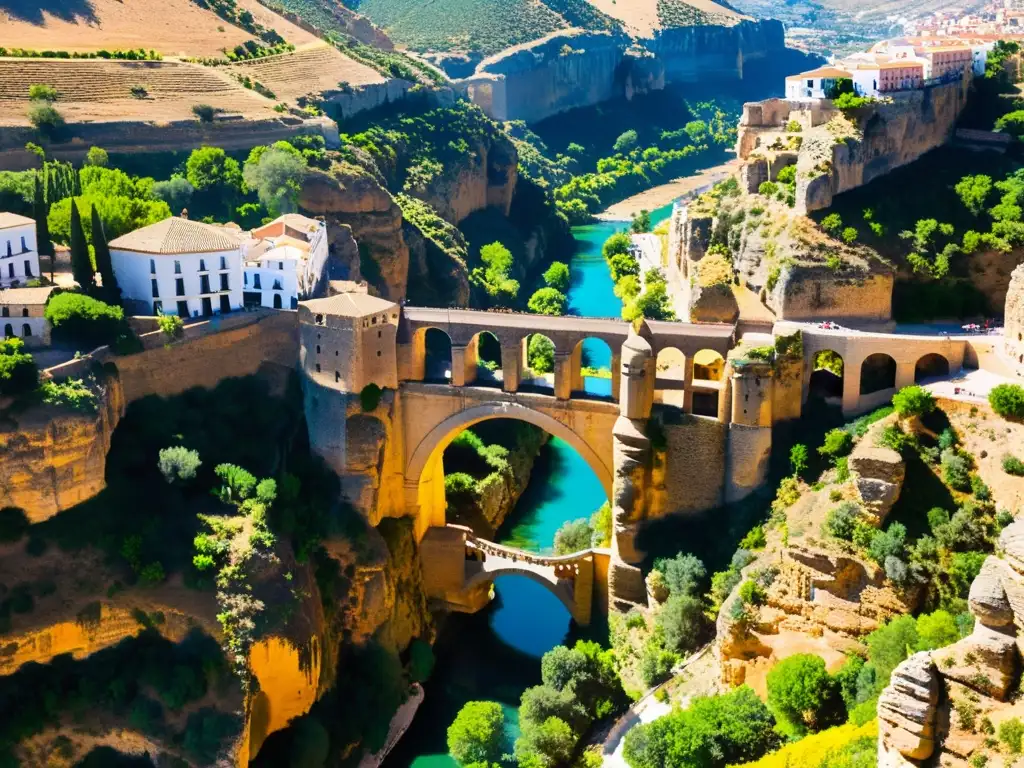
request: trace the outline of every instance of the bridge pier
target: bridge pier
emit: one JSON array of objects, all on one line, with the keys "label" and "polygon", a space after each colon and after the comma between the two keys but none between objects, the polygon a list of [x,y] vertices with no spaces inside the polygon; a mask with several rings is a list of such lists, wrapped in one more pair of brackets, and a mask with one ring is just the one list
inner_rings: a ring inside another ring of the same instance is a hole
[{"label": "bridge pier", "polygon": [[501,346],[501,358],[503,378],[502,390],[509,393],[516,393],[519,389],[522,375],[523,353],[521,343]]},{"label": "bridge pier", "polygon": [[574,380],[578,377],[580,368],[577,357],[576,373],[574,377],[573,362],[573,355],[566,353],[556,353],[554,364],[554,393],[556,398],[560,400],[570,400],[573,389]]},{"label": "bridge pier", "polygon": [[461,387],[472,382],[473,376],[468,375],[468,370],[467,359],[469,356],[467,347],[459,347],[451,346],[451,385]]},{"label": "bridge pier", "polygon": [[[916,361],[898,361],[895,380],[895,387],[897,390],[914,384],[916,371]],[[951,366],[950,373],[954,370]]]},{"label": "bridge pier", "polygon": [[611,385],[612,397],[614,401],[618,402],[620,398],[621,374],[621,352],[615,349],[612,353],[610,365],[611,369]]},{"label": "bridge pier", "polygon": [[683,374],[683,385],[684,389],[683,394],[683,409],[684,413],[693,414],[693,377],[694,369],[693,356],[689,355],[684,358]]}]

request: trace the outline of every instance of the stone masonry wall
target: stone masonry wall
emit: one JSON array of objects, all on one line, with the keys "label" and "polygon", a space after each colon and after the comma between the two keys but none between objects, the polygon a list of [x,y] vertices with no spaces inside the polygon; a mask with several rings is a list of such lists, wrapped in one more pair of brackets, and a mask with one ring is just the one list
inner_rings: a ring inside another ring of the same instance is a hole
[{"label": "stone masonry wall", "polygon": [[665,423],[661,425],[666,441],[665,450],[656,452],[652,478],[651,500],[648,515],[651,519],[670,514],[699,512],[715,508],[722,503],[725,486],[727,426],[714,419],[687,415],[683,415],[677,423]]}]

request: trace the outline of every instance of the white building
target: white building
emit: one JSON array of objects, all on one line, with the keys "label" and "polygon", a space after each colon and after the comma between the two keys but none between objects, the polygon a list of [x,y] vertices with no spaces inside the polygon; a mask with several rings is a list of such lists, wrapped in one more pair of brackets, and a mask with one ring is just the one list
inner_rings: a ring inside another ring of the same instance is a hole
[{"label": "white building", "polygon": [[203,223],[177,217],[173,217],[122,236],[109,243],[112,264],[119,287],[125,300],[133,303],[136,314],[176,314],[181,317],[207,316],[239,309],[242,305],[242,260],[244,236],[237,228]]},{"label": "white building", "polygon": [[40,272],[34,219],[7,212],[0,212],[0,286],[15,286],[40,277]]},{"label": "white building", "polygon": [[0,327],[5,338],[16,337],[22,339],[27,347],[32,348],[47,346],[50,341],[50,327],[44,316],[45,305],[54,286],[29,288],[12,288],[0,290]]},{"label": "white building", "polygon": [[328,254],[327,230],[324,222],[296,214],[287,214],[251,232],[251,239],[243,245],[244,261],[243,288],[245,305],[282,309],[298,309],[298,301],[312,298],[323,276]]},{"label": "white building", "polygon": [[791,100],[822,99],[826,98],[838,80],[843,79],[853,80],[852,72],[834,67],[826,66],[786,78],[786,98]]}]

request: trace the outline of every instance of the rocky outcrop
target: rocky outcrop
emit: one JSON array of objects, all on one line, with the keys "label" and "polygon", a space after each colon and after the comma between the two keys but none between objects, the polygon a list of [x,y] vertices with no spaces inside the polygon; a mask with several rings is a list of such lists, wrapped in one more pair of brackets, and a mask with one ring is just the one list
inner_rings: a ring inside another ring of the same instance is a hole
[{"label": "rocky outcrop", "polygon": [[1017,672],[1018,654],[1013,631],[988,627],[978,621],[971,635],[951,645],[934,652],[933,656],[944,677],[956,681],[983,694],[1004,701]]},{"label": "rocky outcrop", "polygon": [[900,495],[906,471],[904,462],[900,454],[892,449],[873,445],[867,440],[863,440],[858,443],[848,460],[850,470],[854,477],[855,486],[864,510],[866,520],[876,527],[880,527]]},{"label": "rocky outcrop", "polygon": [[1013,270],[1005,299],[1005,324],[1004,333],[1005,347],[1004,351],[1014,366],[1018,376],[1024,375],[1024,265],[1020,265]]},{"label": "rocky outcrop", "polygon": [[878,708],[880,737],[891,747],[907,758],[921,761],[931,756],[935,747],[936,729],[935,718],[940,686],[938,672],[929,652],[919,652],[899,664],[893,672],[890,684],[879,697]]},{"label": "rocky outcrop", "polygon": [[94,496],[105,487],[106,456],[114,430],[124,413],[125,400],[120,381],[115,373],[100,373],[97,382],[98,409],[93,414],[56,406],[38,405],[21,410],[0,412],[0,507],[10,506],[21,508],[32,523],[41,522]]},{"label": "rocky outcrop", "polygon": [[[829,207],[836,195],[863,185],[917,159],[929,151],[947,142],[952,134],[956,120],[966,104],[971,79],[893,95],[892,102],[870,106],[857,116],[858,135],[842,141],[829,136],[826,125],[805,133],[797,165],[796,211],[804,213]],[[816,135],[822,139],[821,149],[827,147],[826,157],[814,151]]]},{"label": "rocky outcrop", "polygon": [[406,296],[409,265],[409,252],[403,237],[401,210],[380,181],[364,169],[347,162],[336,162],[328,172],[310,171],[301,188],[299,206],[312,214],[324,216],[328,223],[332,250],[346,246],[350,237],[354,237],[359,247],[359,275],[350,275],[350,279],[364,279],[383,297],[397,302]]}]

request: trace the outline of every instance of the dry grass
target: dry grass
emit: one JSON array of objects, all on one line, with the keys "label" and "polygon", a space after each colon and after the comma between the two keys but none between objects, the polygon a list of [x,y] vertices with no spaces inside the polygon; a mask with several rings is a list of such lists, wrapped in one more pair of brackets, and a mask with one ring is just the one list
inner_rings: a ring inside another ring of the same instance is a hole
[{"label": "dry grass", "polygon": [[201,56],[218,56],[225,47],[231,48],[252,38],[248,33],[223,21],[211,11],[202,9],[191,0],[162,0],[158,3],[141,0],[90,0],[91,15],[60,18],[45,9],[27,19],[0,11],[0,41],[23,48],[79,51],[85,52],[106,49],[152,48],[166,55]]},{"label": "dry grass", "polygon": [[[645,37],[652,37],[661,27],[658,11],[658,0],[588,0],[596,9],[622,22],[631,33]],[[704,13],[720,15],[738,19],[744,17],[734,11],[711,0],[686,0],[687,4]]]},{"label": "dry grass", "polygon": [[[273,102],[243,87],[224,70],[177,62],[144,62],[88,60],[0,59],[0,125],[27,125],[28,89],[31,84],[47,84],[55,86],[61,96],[55,105],[68,122],[146,121],[159,123],[194,118],[191,107],[200,103],[208,104],[228,114],[238,114],[250,118],[274,118]],[[148,95],[141,99],[132,97],[131,88],[137,85],[144,86]]]},{"label": "dry grass", "polygon": [[317,42],[289,53],[234,65],[230,69],[234,74],[247,76],[258,81],[275,93],[279,101],[292,101],[306,94],[337,89],[342,81],[354,86],[385,82],[384,78],[376,71],[347,57],[334,48],[324,43]]}]

